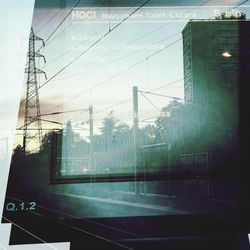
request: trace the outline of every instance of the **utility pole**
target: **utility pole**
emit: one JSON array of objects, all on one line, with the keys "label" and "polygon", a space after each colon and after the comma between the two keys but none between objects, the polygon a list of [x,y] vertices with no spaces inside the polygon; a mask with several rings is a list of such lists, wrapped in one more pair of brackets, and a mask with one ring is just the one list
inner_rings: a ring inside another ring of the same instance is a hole
[{"label": "utility pole", "polygon": [[25,110],[24,123],[23,146],[23,149],[26,154],[27,139],[29,138],[28,131],[28,126],[32,123],[34,123],[37,129],[38,136],[39,146],[41,146],[42,132],[42,128],[40,114],[40,106],[38,90],[37,74],[44,74],[46,79],[47,79],[45,72],[37,68],[36,67],[36,62],[35,57],[41,57],[44,59],[44,63],[46,63],[45,57],[37,52],[35,50],[35,41],[42,41],[44,47],[45,44],[42,38],[38,37],[34,34],[33,27],[31,30],[29,40],[28,64],[28,66],[25,71],[28,75],[27,77],[26,88]]},{"label": "utility pole", "polygon": [[138,156],[138,127],[139,129],[138,120],[138,88],[139,87],[135,86],[133,88],[133,151],[134,169],[134,182],[135,192],[136,194],[140,194],[140,184],[137,180],[137,174]]},{"label": "utility pole", "polygon": [[89,108],[89,136],[90,150],[90,154],[89,163],[91,171],[95,170],[94,169],[93,162],[93,106],[90,105]]},{"label": "utility pole", "polygon": [[93,107],[91,104],[89,107],[89,146],[90,144],[89,151],[89,167],[91,175],[91,177],[90,182],[91,180],[90,187],[90,191],[91,193],[94,189],[95,175],[96,174],[95,171],[93,161]]}]

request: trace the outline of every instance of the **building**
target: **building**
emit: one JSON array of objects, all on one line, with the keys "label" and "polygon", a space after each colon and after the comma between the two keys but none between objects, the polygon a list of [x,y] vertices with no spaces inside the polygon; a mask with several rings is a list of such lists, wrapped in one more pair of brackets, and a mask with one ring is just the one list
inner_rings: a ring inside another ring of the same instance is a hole
[{"label": "building", "polygon": [[234,90],[238,91],[240,80],[245,80],[241,78],[243,72],[244,78],[248,70],[249,66],[249,57],[250,53],[248,50],[250,39],[250,23],[247,19],[242,19],[242,16],[232,19],[232,16],[228,17],[223,13],[221,19],[217,18],[213,20],[190,20],[183,30],[184,75],[185,83],[185,99],[188,103],[189,101],[198,102],[202,102],[205,97],[211,98],[211,95],[220,93],[237,95]]},{"label": "building", "polygon": [[[194,133],[193,138],[193,144],[199,143],[201,152],[208,152],[210,156],[210,166],[215,176],[217,172],[225,170],[230,174],[236,174],[235,169],[240,163],[240,150],[242,149],[240,138],[243,138],[245,131],[242,125],[245,118],[245,113],[247,102],[247,96],[246,92],[247,86],[250,82],[250,21],[246,19],[245,15],[239,12],[233,11],[227,13],[223,13],[214,19],[202,20],[190,20],[182,31],[183,37],[184,82],[185,104],[192,106],[196,113],[196,118],[192,121]],[[224,187],[222,183],[221,188],[217,188],[218,192],[223,193],[223,189],[230,189],[233,185]],[[188,153],[195,153],[191,146]]]}]

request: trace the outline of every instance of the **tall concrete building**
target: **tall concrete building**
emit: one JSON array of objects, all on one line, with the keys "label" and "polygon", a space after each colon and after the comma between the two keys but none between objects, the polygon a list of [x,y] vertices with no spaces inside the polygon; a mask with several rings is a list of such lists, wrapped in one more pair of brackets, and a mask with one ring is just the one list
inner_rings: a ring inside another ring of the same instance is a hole
[{"label": "tall concrete building", "polygon": [[183,30],[184,73],[185,83],[185,100],[197,102],[202,101],[204,97],[211,97],[212,94],[218,94],[219,90],[221,92],[236,95],[234,88],[237,90],[242,76],[249,67],[249,63],[250,25],[250,21],[246,20],[244,15],[229,18],[223,13],[220,18],[204,20],[190,20]]},{"label": "tall concrete building", "polygon": [[[184,75],[185,100],[187,104],[191,103],[195,105],[203,112],[202,120],[204,129],[213,128],[212,135],[218,132],[220,138],[226,140],[227,135],[232,137],[237,131],[239,125],[240,113],[240,95],[245,86],[250,83],[250,21],[246,20],[245,15],[237,12],[224,13],[213,20],[190,20],[182,31],[183,37]],[[218,137],[214,138],[218,141]]]},{"label": "tall concrete building", "polygon": [[[243,148],[242,143],[245,139],[247,129],[244,125],[246,121],[246,117],[245,112],[248,104],[247,99],[247,87],[250,83],[250,21],[246,19],[245,15],[235,11],[221,14],[214,19],[200,20],[190,20],[182,31],[183,37],[184,82],[184,86],[185,102],[194,108],[196,113],[196,118],[193,122],[193,130],[199,131],[193,135],[193,143],[199,143],[198,150],[207,152],[211,155],[210,164],[214,172],[220,169],[226,169],[230,172],[236,174],[235,170],[240,164],[241,159],[240,155]],[[230,189],[230,185],[225,187],[222,185],[219,192],[223,192],[223,189]],[[193,150],[191,147],[189,154]]]}]

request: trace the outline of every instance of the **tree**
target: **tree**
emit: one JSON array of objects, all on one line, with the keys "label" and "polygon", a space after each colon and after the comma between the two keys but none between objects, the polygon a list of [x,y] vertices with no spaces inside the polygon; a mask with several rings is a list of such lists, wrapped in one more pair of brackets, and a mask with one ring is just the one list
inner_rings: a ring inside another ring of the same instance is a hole
[{"label": "tree", "polygon": [[154,144],[158,143],[157,142],[156,133],[157,135],[157,129],[155,125],[150,125],[150,124],[144,127],[140,130],[140,134],[142,138],[142,141],[143,145]]},{"label": "tree", "polygon": [[25,156],[25,152],[23,148],[19,143],[13,151],[12,159],[14,160],[19,158],[23,158]]},{"label": "tree", "polygon": [[52,138],[54,131],[49,131],[51,132],[48,132],[43,136],[42,141],[40,152],[43,154],[49,154],[47,153],[51,152],[52,140]]},{"label": "tree", "polygon": [[161,110],[164,115],[157,118],[155,122],[156,126],[156,138],[158,142],[167,142],[172,144],[178,141],[183,133],[182,128],[183,130],[184,119],[185,115],[184,114],[184,108],[185,108],[183,104],[175,100],[171,102],[166,106],[161,109]]},{"label": "tree", "polygon": [[117,171],[121,171],[126,170],[128,166],[131,166],[130,159],[133,155],[131,151],[133,149],[132,145],[133,141],[132,136],[132,131],[130,127],[125,123],[121,122],[113,116],[113,110],[108,115],[108,116],[103,119],[102,127],[100,129],[102,134],[98,135],[94,135],[93,142],[94,153],[96,154],[95,161],[99,163],[96,164],[99,169],[99,171],[103,171],[108,168],[112,172]]}]

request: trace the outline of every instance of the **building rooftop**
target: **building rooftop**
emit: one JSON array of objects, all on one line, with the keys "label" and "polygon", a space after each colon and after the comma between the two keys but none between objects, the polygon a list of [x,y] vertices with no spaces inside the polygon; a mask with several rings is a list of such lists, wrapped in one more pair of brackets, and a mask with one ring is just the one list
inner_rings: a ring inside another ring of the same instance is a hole
[{"label": "building rooftop", "polygon": [[228,11],[220,13],[219,12],[215,14],[215,19],[190,19],[190,22],[200,22],[209,21],[209,22],[213,21],[217,22],[220,21],[249,21],[249,19],[246,19],[246,14],[243,13],[235,10],[232,10]]}]

